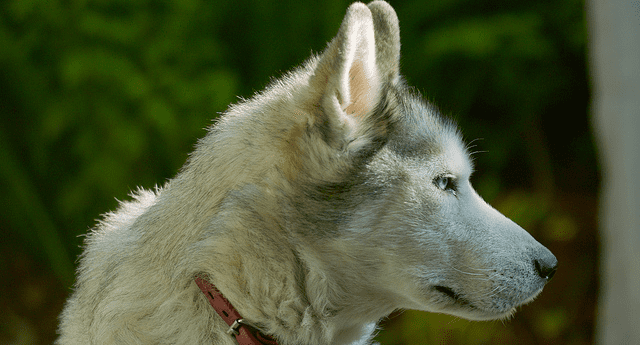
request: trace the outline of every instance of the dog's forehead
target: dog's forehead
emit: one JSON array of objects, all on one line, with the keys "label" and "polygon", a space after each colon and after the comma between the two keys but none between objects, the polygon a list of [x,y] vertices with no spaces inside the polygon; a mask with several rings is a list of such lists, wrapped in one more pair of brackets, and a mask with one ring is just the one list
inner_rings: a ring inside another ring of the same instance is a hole
[{"label": "dog's forehead", "polygon": [[398,159],[405,162],[405,166],[413,166],[415,171],[421,174],[434,174],[450,173],[461,177],[468,176],[473,172],[473,167],[460,133],[454,122],[440,114],[436,107],[422,99],[421,95],[414,93],[405,93],[404,98],[400,100],[397,110],[395,128],[389,139],[388,148]]},{"label": "dog's forehead", "polygon": [[441,115],[435,106],[426,102],[418,95],[412,94],[402,99],[398,108],[397,120],[394,133],[390,138],[390,148],[399,155],[410,157],[425,156],[434,156],[443,154],[446,149],[446,154],[466,155],[465,147],[460,133],[456,125],[449,119]]}]

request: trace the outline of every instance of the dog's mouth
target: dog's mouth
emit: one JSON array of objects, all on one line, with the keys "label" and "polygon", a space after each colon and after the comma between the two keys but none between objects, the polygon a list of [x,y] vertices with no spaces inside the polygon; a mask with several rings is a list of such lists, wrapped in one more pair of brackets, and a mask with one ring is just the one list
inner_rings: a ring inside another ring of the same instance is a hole
[{"label": "dog's mouth", "polygon": [[462,306],[472,307],[471,302],[450,288],[445,286],[435,286],[434,289],[438,292],[446,296],[451,299],[457,304],[461,305]]},{"label": "dog's mouth", "polygon": [[[483,308],[473,304],[468,298],[449,287],[440,285],[437,285],[432,288],[438,293],[446,297],[449,301],[445,302],[447,305],[442,312],[472,320],[488,320],[503,319],[511,317],[515,311],[515,307],[502,310],[491,310]],[[524,302],[526,303],[534,298],[532,296],[529,300]]]}]

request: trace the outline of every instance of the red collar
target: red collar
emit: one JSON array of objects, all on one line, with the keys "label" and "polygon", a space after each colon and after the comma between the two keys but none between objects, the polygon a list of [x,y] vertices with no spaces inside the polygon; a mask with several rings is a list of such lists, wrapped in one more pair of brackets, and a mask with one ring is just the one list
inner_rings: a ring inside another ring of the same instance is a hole
[{"label": "red collar", "polygon": [[262,334],[257,328],[250,325],[243,320],[239,313],[225,297],[208,281],[200,276],[196,276],[195,281],[198,286],[205,295],[211,305],[218,314],[229,326],[227,332],[230,336],[233,334],[240,345],[278,345],[276,341],[270,336]]}]

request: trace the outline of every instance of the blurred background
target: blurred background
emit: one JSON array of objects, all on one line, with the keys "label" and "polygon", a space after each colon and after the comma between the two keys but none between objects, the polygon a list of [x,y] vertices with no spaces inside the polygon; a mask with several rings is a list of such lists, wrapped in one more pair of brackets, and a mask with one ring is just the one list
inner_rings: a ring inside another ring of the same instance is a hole
[{"label": "blurred background", "polygon": [[[114,209],[136,187],[154,188],[175,175],[208,125],[230,104],[261,90],[271,79],[299,64],[313,52],[320,52],[337,31],[349,1],[249,0],[7,0],[0,2],[0,274],[0,344],[50,344],[55,337],[58,316],[74,281],[74,269],[84,235],[100,215]],[[410,311],[395,313],[385,320],[377,338],[383,345],[418,344],[592,344],[597,293],[598,238],[596,224],[599,172],[588,116],[590,89],[587,74],[587,34],[583,0],[539,1],[475,0],[391,0],[400,20],[402,45],[401,69],[409,83],[458,122],[467,141],[474,144],[476,168],[472,181],[482,197],[507,216],[514,220],[555,253],[560,262],[558,273],[535,302],[522,308],[510,321],[472,322],[449,316]]]}]

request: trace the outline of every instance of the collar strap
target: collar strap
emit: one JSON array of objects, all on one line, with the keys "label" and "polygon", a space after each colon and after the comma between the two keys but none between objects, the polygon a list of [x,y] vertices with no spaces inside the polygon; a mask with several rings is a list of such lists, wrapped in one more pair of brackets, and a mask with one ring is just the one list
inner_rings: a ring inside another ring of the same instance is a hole
[{"label": "collar strap", "polygon": [[195,282],[206,297],[210,304],[218,314],[229,326],[227,333],[235,336],[239,345],[278,345],[276,341],[271,337],[263,334],[255,327],[244,321],[240,314],[224,296],[215,287],[212,283],[200,276],[195,276]]}]

